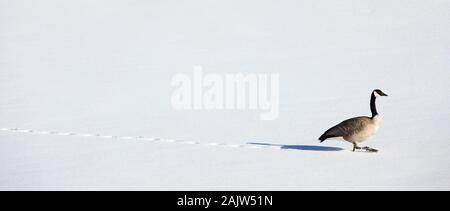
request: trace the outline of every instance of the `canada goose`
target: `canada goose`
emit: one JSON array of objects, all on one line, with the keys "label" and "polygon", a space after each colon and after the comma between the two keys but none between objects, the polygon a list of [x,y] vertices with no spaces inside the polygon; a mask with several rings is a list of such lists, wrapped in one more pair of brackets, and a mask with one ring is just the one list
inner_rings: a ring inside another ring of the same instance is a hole
[{"label": "canada goose", "polygon": [[353,152],[357,149],[363,149],[370,152],[377,152],[378,150],[367,147],[358,147],[358,143],[365,141],[376,133],[379,127],[381,120],[381,118],[377,111],[376,106],[376,98],[382,96],[389,96],[379,89],[375,89],[371,95],[370,106],[372,114],[372,117],[359,117],[353,118],[346,120],[335,126],[326,131],[319,139],[321,143],[327,139],[332,138],[342,138],[347,141],[353,144]]}]

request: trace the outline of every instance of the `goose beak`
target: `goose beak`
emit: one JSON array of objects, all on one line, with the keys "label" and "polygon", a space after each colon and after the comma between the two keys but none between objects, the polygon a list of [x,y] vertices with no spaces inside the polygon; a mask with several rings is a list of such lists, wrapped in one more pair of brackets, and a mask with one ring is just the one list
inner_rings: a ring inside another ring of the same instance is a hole
[{"label": "goose beak", "polygon": [[380,94],[379,92],[380,96],[388,96],[388,95],[381,91],[380,90]]}]

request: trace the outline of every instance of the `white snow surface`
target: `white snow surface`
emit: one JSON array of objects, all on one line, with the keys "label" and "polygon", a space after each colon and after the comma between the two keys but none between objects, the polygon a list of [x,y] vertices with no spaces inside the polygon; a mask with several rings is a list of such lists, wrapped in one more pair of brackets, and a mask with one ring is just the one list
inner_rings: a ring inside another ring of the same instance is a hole
[{"label": "white snow surface", "polygon": [[[219,0],[176,0],[95,0],[62,1],[54,0],[0,0],[0,129],[0,190],[450,190],[450,0],[341,0]],[[280,117],[273,121],[260,121],[258,111],[174,111],[171,106],[171,78],[177,73],[191,74],[194,65],[202,65],[206,73],[280,73]],[[376,136],[363,144],[379,149],[379,153],[351,152],[351,144],[332,140],[320,143],[317,139],[326,129],[350,117],[370,114],[369,105],[370,92],[378,87],[390,95],[377,101],[379,111],[384,120]]]}]

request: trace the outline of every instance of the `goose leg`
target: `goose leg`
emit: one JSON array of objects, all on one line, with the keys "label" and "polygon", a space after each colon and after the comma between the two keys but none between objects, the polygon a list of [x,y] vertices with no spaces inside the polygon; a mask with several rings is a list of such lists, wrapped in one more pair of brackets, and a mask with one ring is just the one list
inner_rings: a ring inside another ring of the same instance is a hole
[{"label": "goose leg", "polygon": [[360,149],[362,148],[358,147],[356,143],[353,143],[353,152],[357,151],[356,150],[356,149]]}]

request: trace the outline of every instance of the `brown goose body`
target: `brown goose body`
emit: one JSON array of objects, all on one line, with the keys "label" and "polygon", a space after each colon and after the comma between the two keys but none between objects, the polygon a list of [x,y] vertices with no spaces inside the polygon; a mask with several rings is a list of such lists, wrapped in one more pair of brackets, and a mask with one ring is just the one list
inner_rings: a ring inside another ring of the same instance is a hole
[{"label": "brown goose body", "polygon": [[360,143],[368,139],[374,135],[378,130],[379,126],[381,122],[381,118],[379,114],[373,118],[367,117],[359,117],[353,118],[346,120],[335,126],[326,131],[319,139],[322,142],[329,138],[342,138],[347,141],[353,143]]}]

